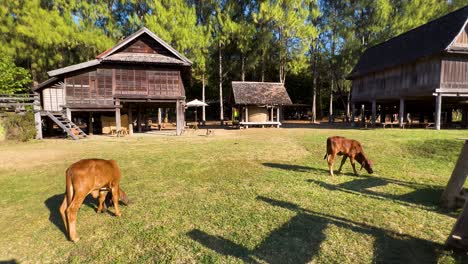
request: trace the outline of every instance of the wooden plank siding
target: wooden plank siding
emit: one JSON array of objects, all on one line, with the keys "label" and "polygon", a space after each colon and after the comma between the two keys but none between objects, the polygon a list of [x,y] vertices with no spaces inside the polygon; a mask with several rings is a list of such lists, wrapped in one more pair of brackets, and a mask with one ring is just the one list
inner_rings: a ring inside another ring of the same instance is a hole
[{"label": "wooden plank siding", "polygon": [[51,87],[53,88],[48,88],[43,90],[42,94],[43,106],[44,110],[51,111],[60,111],[62,110],[62,106],[65,105],[65,101],[64,90],[62,87]]},{"label": "wooden plank siding", "polygon": [[139,53],[156,54],[160,54],[174,57],[169,51],[160,44],[158,43],[153,39],[147,36],[143,36],[131,42],[122,48],[118,53],[122,52],[123,53]]},{"label": "wooden plank siding", "polygon": [[439,57],[427,60],[422,60],[415,63],[404,65],[397,67],[359,77],[353,80],[352,89],[352,100],[355,102],[361,100],[367,101],[371,99],[383,100],[390,99],[397,99],[402,97],[423,96],[431,96],[435,89],[439,88],[441,61]]},{"label": "wooden plank siding", "polygon": [[465,26],[464,30],[458,35],[454,43],[454,45],[460,46],[459,45],[465,46],[468,45],[468,26]]},{"label": "wooden plank siding", "polygon": [[180,71],[173,69],[149,69],[142,67],[120,66],[116,68],[98,68],[65,77],[66,85],[66,99],[67,105],[74,106],[85,105],[108,106],[114,105],[114,98],[118,97],[145,98],[179,98],[185,96],[184,87]]},{"label": "wooden plank siding", "polygon": [[442,69],[441,78],[442,78],[440,87],[442,88],[455,89],[466,88],[468,94],[468,56],[463,56],[459,55],[457,56],[450,56],[442,58]]}]

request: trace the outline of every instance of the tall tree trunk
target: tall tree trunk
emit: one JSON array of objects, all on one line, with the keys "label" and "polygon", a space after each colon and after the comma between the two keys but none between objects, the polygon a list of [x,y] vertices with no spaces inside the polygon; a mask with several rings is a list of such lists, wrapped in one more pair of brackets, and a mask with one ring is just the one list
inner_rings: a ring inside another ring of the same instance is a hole
[{"label": "tall tree trunk", "polygon": [[[202,100],[205,104],[205,75],[203,72],[202,77]],[[206,111],[205,106],[202,106],[202,122],[204,126],[206,122]]]},{"label": "tall tree trunk", "polygon": [[334,80],[332,77],[331,81],[330,92],[330,96],[329,113],[329,123],[332,123],[333,121],[333,92]]},{"label": "tall tree trunk", "polygon": [[221,41],[219,41],[219,85],[220,111],[220,117],[221,125],[225,124],[224,123],[224,119],[223,102],[223,95],[222,84],[223,78],[222,73],[223,75],[222,62],[222,48]]},{"label": "tall tree trunk", "polygon": [[318,105],[319,103],[320,116],[318,117],[322,118],[324,115],[323,109],[322,96],[322,92],[324,92],[320,89],[318,90],[319,94],[319,102]]},{"label": "tall tree trunk", "polygon": [[241,54],[241,79],[243,83],[245,80],[245,58],[243,54]]},{"label": "tall tree trunk", "polygon": [[350,108],[350,92],[348,92],[347,100],[346,111],[346,122],[349,123],[350,123],[350,115],[351,117]]},{"label": "tall tree trunk", "polygon": [[313,88],[312,105],[312,115],[311,122],[314,123],[316,122],[316,96],[317,80],[316,73],[314,73],[313,82]]},{"label": "tall tree trunk", "polygon": [[264,82],[265,76],[265,51],[263,50],[262,49],[262,53],[261,57],[262,55],[261,61],[262,59],[261,72],[261,82]]}]

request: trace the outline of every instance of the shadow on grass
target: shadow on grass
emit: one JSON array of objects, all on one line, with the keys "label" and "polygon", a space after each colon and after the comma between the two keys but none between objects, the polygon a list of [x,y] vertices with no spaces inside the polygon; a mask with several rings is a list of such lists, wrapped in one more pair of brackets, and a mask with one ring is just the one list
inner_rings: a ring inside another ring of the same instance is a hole
[{"label": "shadow on grass", "polygon": [[16,261],[16,259],[12,259],[10,260],[4,260],[0,261],[0,264],[15,264],[20,262]]},{"label": "shadow on grass", "polygon": [[[372,198],[385,200],[389,199],[402,202],[406,205],[412,204],[430,207],[437,206],[439,199],[442,194],[444,187],[423,184],[405,181],[387,178],[379,176],[372,176],[368,175],[356,176],[350,172],[343,175],[356,177],[352,180],[338,185],[333,185],[322,181],[311,179],[307,180],[308,182],[317,184],[331,191],[341,191],[354,194],[363,194]],[[314,172],[328,175],[328,170],[306,166],[286,164],[270,163],[263,163],[264,166],[280,169],[301,172]],[[393,184],[410,188],[415,191],[400,195],[390,194],[371,190],[371,188],[388,185],[389,184]],[[333,177],[337,177],[344,174],[338,174]]]},{"label": "shadow on grass", "polygon": [[374,236],[373,262],[378,263],[437,263],[438,253],[444,248],[440,244],[406,235],[402,235],[391,231],[356,222],[343,218],[316,212],[301,208],[295,204],[266,197],[258,196],[256,200],[296,212],[295,216],[286,223],[271,232],[261,243],[251,250],[219,236],[214,236],[197,229],[190,231],[188,236],[206,247],[223,255],[236,257],[247,262],[257,263],[256,259],[269,263],[308,263],[319,253],[321,243],[326,240],[325,230],[330,224],[359,233]]},{"label": "shadow on grass", "polygon": [[[61,215],[59,211],[60,206],[62,203],[64,198],[64,194],[59,194],[51,196],[47,199],[44,203],[50,211],[49,220],[52,223],[64,234],[67,236],[67,233],[65,229]],[[85,205],[96,210],[97,210],[97,199],[93,199],[92,196],[88,195],[83,202],[83,205]],[[111,215],[115,215],[114,213],[109,210],[105,211]]]}]

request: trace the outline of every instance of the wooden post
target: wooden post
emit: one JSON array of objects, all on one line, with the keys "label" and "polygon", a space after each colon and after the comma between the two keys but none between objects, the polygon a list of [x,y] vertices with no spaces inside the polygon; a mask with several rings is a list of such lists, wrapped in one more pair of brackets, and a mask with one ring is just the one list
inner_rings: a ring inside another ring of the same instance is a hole
[{"label": "wooden post", "polygon": [[72,116],[70,108],[66,108],[66,116],[68,120],[72,121]]},{"label": "wooden post", "polygon": [[[278,107],[276,108],[277,112],[277,122],[280,122],[280,107]],[[280,126],[278,123],[277,127],[279,128]]]},{"label": "wooden post", "polygon": [[465,203],[464,209],[463,209],[456,222],[452,229],[452,230],[446,242],[446,245],[466,251],[468,251],[468,203]]},{"label": "wooden post", "polygon": [[351,105],[351,126],[353,126],[354,128],[355,124],[355,105],[353,102]]},{"label": "wooden post", "polygon": [[128,131],[129,135],[133,135],[133,117],[132,110],[132,106],[129,102],[128,109]]},{"label": "wooden post", "polygon": [[361,121],[364,125],[365,123],[365,104],[362,104],[361,107]]},{"label": "wooden post", "polygon": [[142,119],[141,112],[142,109],[141,104],[138,104],[137,113],[137,130],[140,134],[142,132],[141,123]]},{"label": "wooden post", "polygon": [[375,127],[376,121],[376,100],[374,100],[376,99],[372,100],[372,113],[371,122],[373,127]]},{"label": "wooden post", "polygon": [[440,130],[441,124],[441,113],[442,99],[442,95],[439,93],[436,98],[436,102],[435,117],[435,124],[436,130]]},{"label": "wooden post", "polygon": [[41,109],[40,97],[39,93],[34,93],[34,101],[33,106],[35,123],[36,133],[36,139],[42,139],[43,137],[42,132],[42,128]]},{"label": "wooden post", "polygon": [[184,101],[177,100],[176,105],[176,135],[180,135],[183,133],[185,121],[184,118]]},{"label": "wooden post", "polygon": [[[116,107],[115,111],[116,129],[117,137],[120,133],[121,127],[121,113],[120,108]],[[116,99],[116,106],[120,106],[120,100],[118,99]]]},{"label": "wooden post", "polygon": [[157,115],[158,120],[158,124],[159,128],[161,128],[162,118],[161,108],[158,108],[158,117]]},{"label": "wooden post", "polygon": [[[245,122],[249,122],[248,110],[248,106],[246,104],[245,109]],[[248,125],[244,126],[247,128],[248,128]]]},{"label": "wooden post", "polygon": [[468,176],[468,140],[465,139],[465,142],[454,169],[447,185],[441,197],[440,202],[440,206],[444,208],[452,209],[456,207],[456,197],[459,196],[465,182]]},{"label": "wooden post", "polygon": [[404,121],[405,103],[404,98],[400,98],[400,102],[399,115],[399,126],[402,128],[404,125]]},{"label": "wooden post", "polygon": [[93,135],[93,113],[91,112],[89,112],[88,128],[88,133],[89,135]]},{"label": "wooden post", "polygon": [[274,119],[274,108],[272,105],[271,109],[270,113],[271,111],[271,115],[270,119],[273,123]]}]

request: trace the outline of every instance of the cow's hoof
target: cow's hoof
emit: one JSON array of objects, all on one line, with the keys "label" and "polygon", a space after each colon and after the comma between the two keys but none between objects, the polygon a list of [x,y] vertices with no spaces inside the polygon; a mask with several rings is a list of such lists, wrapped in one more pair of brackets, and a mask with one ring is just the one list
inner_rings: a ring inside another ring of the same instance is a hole
[{"label": "cow's hoof", "polygon": [[77,238],[72,239],[70,240],[75,243],[79,241],[81,239]]},{"label": "cow's hoof", "polygon": [[116,216],[119,217],[123,214],[119,212],[120,213],[115,213]]}]

